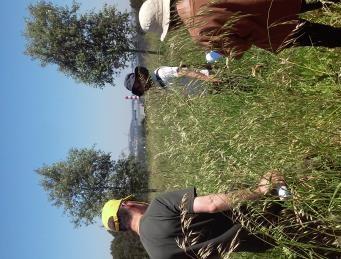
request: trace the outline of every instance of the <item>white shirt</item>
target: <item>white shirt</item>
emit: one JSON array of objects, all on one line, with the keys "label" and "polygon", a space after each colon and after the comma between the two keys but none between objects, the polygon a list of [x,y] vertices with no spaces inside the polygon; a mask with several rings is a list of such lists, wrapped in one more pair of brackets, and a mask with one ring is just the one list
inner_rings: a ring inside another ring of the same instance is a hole
[{"label": "white shirt", "polygon": [[159,76],[166,86],[168,86],[174,83],[175,78],[179,77],[178,71],[179,73],[179,67],[174,67],[162,66],[160,67],[154,71],[154,74]]},{"label": "white shirt", "polygon": [[[161,79],[166,86],[170,86],[171,85],[175,83],[173,82],[178,82],[180,81],[176,79],[179,78],[179,72],[180,68],[178,67],[174,67],[162,66],[157,69],[154,72],[155,76],[157,74]],[[209,71],[206,69],[202,69],[204,70],[200,70],[199,72],[207,76],[209,75]],[[186,80],[189,81],[194,80],[192,79]],[[185,68],[184,68],[182,69],[187,69]],[[187,82],[186,85],[188,84]]]}]

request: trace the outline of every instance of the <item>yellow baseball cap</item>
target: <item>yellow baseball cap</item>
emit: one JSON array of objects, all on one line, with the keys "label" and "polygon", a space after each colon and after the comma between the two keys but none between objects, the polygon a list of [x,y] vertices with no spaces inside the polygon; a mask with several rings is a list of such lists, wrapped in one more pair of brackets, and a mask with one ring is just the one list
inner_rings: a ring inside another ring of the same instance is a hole
[{"label": "yellow baseball cap", "polygon": [[[134,196],[130,195],[125,198],[117,200],[113,199],[106,202],[102,209],[102,222],[104,226],[107,230],[109,230],[117,232],[120,230],[118,217],[117,214],[122,202],[133,199],[133,197]],[[110,228],[108,222],[109,224],[109,219],[113,216],[114,226],[115,229]]]}]

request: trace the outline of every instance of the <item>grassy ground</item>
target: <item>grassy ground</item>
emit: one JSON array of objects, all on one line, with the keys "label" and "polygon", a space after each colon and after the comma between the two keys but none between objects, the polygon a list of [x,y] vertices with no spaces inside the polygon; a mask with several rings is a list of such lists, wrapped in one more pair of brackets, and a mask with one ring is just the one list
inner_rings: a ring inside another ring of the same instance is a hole
[{"label": "grassy ground", "polygon": [[[219,91],[213,90],[215,86],[207,84],[205,94],[193,96],[184,96],[181,88],[171,91],[150,90],[146,97],[147,147],[148,151],[151,188],[158,188],[163,190],[176,189],[188,186],[196,186],[201,194],[227,191],[239,188],[254,186],[259,178],[267,171],[275,169],[284,174],[294,198],[284,203],[293,214],[287,217],[285,223],[271,227],[269,231],[255,227],[257,231],[261,231],[275,238],[279,244],[278,248],[266,255],[257,256],[252,254],[233,255],[237,258],[319,258],[307,244],[303,237],[295,240],[284,232],[295,225],[304,232],[304,226],[315,223],[319,226],[319,232],[341,231],[341,53],[341,49],[307,48],[297,48],[284,51],[277,56],[259,49],[253,49],[240,60],[231,62],[227,69],[224,60],[214,65],[218,77],[223,81]],[[165,43],[161,44],[150,38],[151,46],[164,50],[164,55],[147,57],[148,66],[153,69],[160,65],[178,65],[182,63],[197,67],[204,63],[204,53],[192,43],[185,32],[171,35]],[[312,13],[314,19],[341,27],[341,8],[336,7],[325,11]],[[327,249],[332,247],[329,242],[316,239],[312,246]],[[330,240],[335,240],[335,233],[330,233]],[[309,231],[310,238],[314,238],[314,231]],[[263,206],[256,206],[256,211],[260,212]]]}]

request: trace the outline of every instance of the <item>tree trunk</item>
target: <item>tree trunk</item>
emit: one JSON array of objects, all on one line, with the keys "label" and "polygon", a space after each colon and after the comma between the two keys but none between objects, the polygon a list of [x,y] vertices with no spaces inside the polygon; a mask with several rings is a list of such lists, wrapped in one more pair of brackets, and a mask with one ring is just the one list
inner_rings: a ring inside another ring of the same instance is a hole
[{"label": "tree trunk", "polygon": [[131,49],[127,49],[125,50],[126,52],[139,53],[150,54],[159,55],[163,53],[159,51],[146,50],[132,49]]},{"label": "tree trunk", "polygon": [[159,192],[161,190],[155,189],[148,189],[148,192]]}]

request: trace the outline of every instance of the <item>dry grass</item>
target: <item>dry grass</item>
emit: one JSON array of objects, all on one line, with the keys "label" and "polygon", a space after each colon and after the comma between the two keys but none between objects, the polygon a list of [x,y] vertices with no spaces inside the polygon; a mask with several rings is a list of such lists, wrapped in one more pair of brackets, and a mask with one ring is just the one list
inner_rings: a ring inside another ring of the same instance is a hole
[{"label": "dry grass", "polygon": [[[230,63],[227,69],[224,59],[213,66],[223,83],[218,93],[213,85],[205,85],[205,94],[193,96],[183,96],[180,86],[173,91],[151,90],[146,96],[148,162],[151,173],[150,186],[166,190],[196,185],[201,194],[227,191],[254,185],[263,173],[272,169],[277,169],[285,175],[293,198],[283,204],[285,208],[279,220],[264,227],[256,223],[264,217],[264,211],[269,201],[254,206],[252,212],[240,219],[248,229],[270,236],[277,241],[278,247],[266,255],[244,254],[228,255],[233,258],[323,258],[323,252],[329,250],[341,251],[337,241],[341,228],[341,79],[341,49],[307,48],[287,49],[276,56],[263,50],[253,49],[240,60]],[[172,34],[167,42],[157,46],[166,54],[161,57],[147,57],[149,68],[155,68],[160,65],[178,65],[182,63],[197,67],[204,63],[204,52],[195,47],[183,30],[180,34]],[[324,15],[311,14],[310,18],[330,24],[341,26],[341,7],[324,10]]]}]

